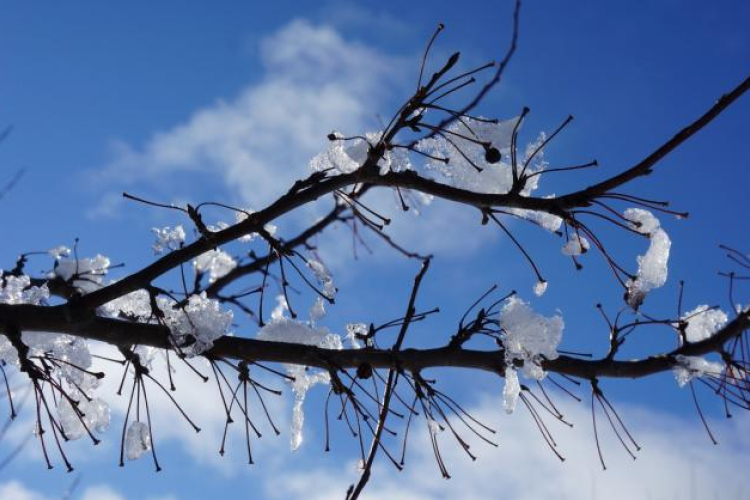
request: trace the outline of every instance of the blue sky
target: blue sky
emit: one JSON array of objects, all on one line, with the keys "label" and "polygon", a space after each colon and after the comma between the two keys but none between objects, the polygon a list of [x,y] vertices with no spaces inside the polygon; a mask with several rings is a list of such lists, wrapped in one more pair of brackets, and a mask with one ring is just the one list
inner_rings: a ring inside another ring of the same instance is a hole
[{"label": "blue sky", "polygon": [[[78,236],[82,255],[102,253],[134,270],[151,261],[151,226],[180,223],[176,216],[121,202],[123,189],[165,201],[219,200],[260,208],[306,173],[309,158],[326,146],[325,134],[334,128],[354,134],[373,129],[406,98],[416,79],[420,54],[437,21],[448,25],[434,52],[436,60],[461,49],[466,67],[500,56],[509,38],[510,2],[277,2],[259,5],[243,2],[131,2],[119,5],[97,2],[4,4],[0,18],[0,129],[13,124],[13,132],[0,146],[0,183],[24,167],[22,182],[1,202],[3,231],[0,267],[11,267],[17,253],[69,244]],[[626,168],[646,155],[746,76],[750,63],[749,5],[739,0],[717,3],[677,0],[652,2],[531,2],[523,8],[519,49],[502,82],[480,109],[482,114],[510,119],[526,104],[532,111],[525,130],[527,141],[572,113],[577,119],[548,149],[547,158],[554,166],[599,159],[601,171],[548,178],[540,190],[560,194]],[[502,381],[482,374],[443,372],[444,384],[501,431],[503,446],[485,450],[475,465],[453,450],[454,479],[445,484],[418,437],[412,462],[400,476],[378,468],[370,497],[435,498],[492,498],[503,487],[511,498],[612,498],[633,493],[654,498],[708,498],[725,485],[723,498],[740,498],[750,490],[746,477],[737,474],[748,466],[747,416],[716,422],[721,447],[710,446],[687,393],[678,389],[671,376],[605,385],[643,442],[643,456],[632,464],[609,435],[610,471],[598,472],[586,408],[569,405],[578,426],[560,438],[569,460],[557,465],[524,414],[500,415]],[[203,498],[210,494],[252,493],[255,498],[308,498],[313,487],[320,498],[340,497],[355,475],[356,448],[339,432],[334,453],[321,457],[320,389],[308,403],[307,440],[299,452],[288,452],[288,436],[264,438],[259,445],[260,464],[248,470],[231,459],[218,460],[209,433],[222,423],[200,390],[186,396],[210,431],[196,440],[169,407],[163,407],[160,447],[165,470],[157,475],[145,459],[119,470],[116,455],[121,415],[115,411],[107,442],[96,449],[78,442],[73,455],[84,476],[74,499]],[[721,242],[747,251],[748,161],[741,153],[749,140],[750,98],[745,97],[686,145],[665,159],[653,175],[633,184],[630,193],[672,201],[673,207],[692,213],[688,221],[662,220],[673,241],[669,283],[648,299],[655,315],[674,315],[678,279],[686,280],[686,307],[715,302],[726,308],[726,285],[715,274],[727,264],[717,246]],[[480,226],[473,211],[436,204],[416,219],[407,214],[393,224],[394,237],[437,254],[420,302],[426,308],[441,306],[442,313],[411,336],[412,345],[434,345],[445,339],[465,307],[494,282],[531,300],[534,277],[512,245],[495,229]],[[598,255],[587,255],[580,273],[560,253],[557,239],[519,225],[515,227],[550,281],[549,292],[532,304],[545,315],[560,310],[566,321],[564,348],[600,353],[606,346],[606,332],[593,307],[598,301],[613,311],[621,304],[621,292]],[[343,291],[326,324],[338,332],[346,322],[386,320],[400,315],[415,266],[384,250],[354,260],[341,228],[320,245]],[[73,478],[60,468],[47,472],[33,447],[0,474],[0,498],[57,499]],[[604,227],[609,248],[632,267],[645,244]],[[316,210],[278,224],[286,232],[314,216]],[[641,344],[647,350],[670,345],[656,334]],[[288,424],[290,404],[277,402],[280,423]],[[721,417],[719,405],[704,394],[711,419]],[[41,272],[49,263],[36,260],[30,269]]]}]

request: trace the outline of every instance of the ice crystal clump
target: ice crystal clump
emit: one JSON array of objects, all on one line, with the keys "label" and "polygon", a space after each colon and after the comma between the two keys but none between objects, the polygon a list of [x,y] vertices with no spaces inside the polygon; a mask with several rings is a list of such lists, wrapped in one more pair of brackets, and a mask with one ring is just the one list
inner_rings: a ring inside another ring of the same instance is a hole
[{"label": "ice crystal clump", "polygon": [[554,359],[558,357],[557,347],[561,341],[564,324],[562,318],[556,315],[550,318],[535,313],[527,303],[521,299],[512,296],[507,301],[500,313],[500,326],[504,333],[503,345],[505,349],[506,365],[511,366],[516,361],[523,361],[523,375],[536,380],[544,379],[546,373],[541,366],[541,362],[545,359]]},{"label": "ice crystal clump", "polygon": [[[31,281],[29,277],[25,275],[17,276],[7,275],[0,280],[0,303],[13,305],[24,304],[38,305],[49,297],[49,291],[46,284],[42,285],[41,287],[31,286]],[[2,270],[0,270],[0,276],[2,276]]]},{"label": "ice crystal clump", "polygon": [[366,337],[369,333],[369,329],[367,325],[363,323],[352,323],[346,325],[346,329],[347,333],[346,338],[349,342],[353,348],[357,349],[362,348],[363,344],[362,345],[361,339]]},{"label": "ice crystal clump", "polygon": [[709,338],[726,324],[728,318],[725,312],[718,309],[712,309],[707,305],[700,305],[693,310],[684,314],[681,319],[688,323],[685,332],[685,337],[688,342],[697,342]]},{"label": "ice crystal clump", "polygon": [[[17,276],[8,275],[0,280],[0,304],[7,304],[12,305],[25,304],[38,305],[49,298],[49,291],[46,284],[39,287],[29,285],[31,281],[29,277],[25,275]],[[10,364],[16,364],[18,360],[17,352],[10,341],[4,335],[0,335],[0,362],[4,362]],[[4,273],[0,270],[0,277]]]},{"label": "ice crystal clump", "polygon": [[534,288],[534,292],[537,297],[541,297],[546,291],[548,287],[548,282],[543,280],[539,280],[535,285]]},{"label": "ice crystal clump", "polygon": [[100,313],[114,318],[118,318],[122,316],[132,319],[145,319],[152,316],[152,312],[149,293],[146,290],[140,289],[117,298],[101,306]]},{"label": "ice crystal clump", "polygon": [[720,363],[708,361],[702,357],[677,355],[676,358],[678,364],[672,369],[679,386],[683,387],[694,378],[709,375],[718,377],[723,373],[724,365]]},{"label": "ice crystal clump", "polygon": [[322,293],[326,298],[331,299],[335,298],[335,295],[337,290],[331,274],[325,265],[319,260],[311,258],[307,260],[307,267],[311,269],[311,270],[322,287]]},{"label": "ice crystal clump", "polygon": [[[270,341],[317,346],[322,348],[339,350],[343,348],[341,337],[332,333],[327,328],[314,326],[310,323],[305,323],[281,316],[278,316],[258,332],[258,340]],[[303,406],[307,391],[315,385],[321,383],[326,384],[330,382],[329,374],[325,371],[299,365],[285,364],[288,375],[294,379],[292,383],[292,390],[294,394],[294,400],[292,420],[291,447],[294,450],[298,449],[303,439],[302,432],[304,421]]]},{"label": "ice crystal clump", "polygon": [[586,252],[590,249],[590,244],[587,239],[581,236],[576,233],[573,233],[565,245],[564,245],[561,250],[564,256],[577,256],[582,254]]},{"label": "ice crystal clump", "polygon": [[[369,152],[380,140],[383,132],[372,132],[365,134],[364,138],[360,137],[349,140],[344,140],[343,135],[334,132],[329,137],[333,139],[328,150],[315,156],[310,162],[310,166],[313,171],[331,171],[341,174],[346,174],[355,171],[365,163]],[[384,152],[378,163],[380,175],[384,175],[391,171],[399,172],[411,169],[408,151],[402,148],[395,148]]]},{"label": "ice crystal clump", "polygon": [[[416,146],[418,150],[435,157],[448,159],[448,163],[438,160],[428,160],[428,168],[436,172],[448,183],[455,187],[477,192],[496,194],[507,193],[511,188],[513,179],[511,165],[508,161],[510,157],[511,134],[519,118],[515,118],[497,123],[491,123],[469,119],[457,121],[448,127],[449,134],[439,135],[421,140]],[[485,148],[481,145],[452,134],[460,134],[483,142],[487,142],[500,151],[501,161],[494,163],[488,163],[485,158]],[[483,170],[478,172],[472,163]]]},{"label": "ice crystal clump", "polygon": [[[236,223],[240,223],[250,217],[255,211],[251,209],[244,209],[244,210],[236,212],[235,217]],[[258,235],[258,233],[250,233],[240,237],[238,241],[245,243],[253,242]],[[264,229],[269,235],[274,236],[278,229],[276,225],[270,224],[265,224]]]},{"label": "ice crystal clump", "polygon": [[[30,359],[48,358],[46,365],[50,371],[50,376],[67,396],[61,395],[58,401],[57,410],[61,425],[67,439],[75,440],[93,431],[102,432],[107,429],[110,421],[110,413],[108,404],[94,395],[94,391],[100,386],[100,379],[90,371],[92,360],[87,341],[68,335],[45,332],[27,332],[22,332],[22,342],[29,348],[28,355]],[[6,363],[19,365],[18,353],[5,336],[0,336],[0,359]]]},{"label": "ice crystal clump", "polygon": [[110,421],[110,410],[108,404],[99,398],[92,398],[89,400],[82,396],[73,394],[71,397],[75,403],[75,408],[67,398],[61,397],[57,407],[59,419],[59,423],[64,431],[66,439],[76,440],[87,435],[90,432],[94,432],[102,433],[108,429]]},{"label": "ice crystal clump", "polygon": [[168,227],[160,228],[153,227],[152,230],[156,237],[156,241],[152,246],[154,253],[158,255],[166,251],[173,251],[179,249],[184,244],[186,237],[185,231],[181,225],[178,225],[173,228]]},{"label": "ice crystal clump", "polygon": [[132,421],[126,432],[124,447],[125,447],[125,455],[128,460],[135,460],[140,458],[145,453],[151,450],[151,438],[149,428],[145,423],[138,421]]},{"label": "ice crystal clump", "polygon": [[509,366],[505,370],[505,381],[503,393],[503,406],[507,414],[511,414],[514,412],[521,389],[517,373],[513,367]]},{"label": "ice crystal clump", "polygon": [[637,208],[626,209],[623,215],[630,223],[631,228],[649,237],[650,243],[648,250],[644,255],[636,257],[639,266],[636,277],[627,281],[627,301],[631,307],[636,308],[640,306],[648,292],[665,284],[668,272],[668,262],[671,245],[671,241],[668,235],[660,226],[659,220],[648,211]]},{"label": "ice crystal clump", "polygon": [[[497,194],[509,193],[513,184],[511,153],[511,141],[512,133],[520,117],[510,119],[495,123],[466,118],[455,122],[447,128],[450,133],[421,140],[416,146],[418,150],[440,159],[445,158],[448,162],[435,159],[428,160],[427,168],[437,173],[443,181],[455,187],[478,193]],[[525,153],[517,158],[519,170],[523,170],[526,163],[526,176],[546,169],[543,150],[539,149],[547,137],[542,133],[537,140],[527,146]],[[529,220],[552,232],[557,231],[563,222],[560,217],[544,212],[512,208],[507,210],[520,218]],[[520,196],[528,196],[537,189],[540,176],[536,175],[527,179],[520,192]],[[488,143],[500,152],[500,160],[496,162],[488,162],[486,146],[473,141]],[[453,134],[460,134],[473,140],[464,139]]]},{"label": "ice crystal clump", "polygon": [[51,277],[58,277],[67,282],[71,283],[81,293],[89,293],[102,287],[104,277],[107,273],[110,265],[110,260],[105,256],[97,255],[93,258],[75,259],[71,259],[66,257],[62,257],[56,260],[54,268]]},{"label": "ice crystal clump", "polygon": [[60,259],[60,258],[69,256],[70,252],[71,252],[70,248],[61,245],[61,246],[56,247],[48,250],[47,253],[55,259]]},{"label": "ice crystal clump", "polygon": [[165,320],[170,328],[174,339],[181,352],[188,356],[195,356],[204,352],[213,346],[213,341],[229,333],[233,318],[233,312],[229,310],[223,310],[218,301],[207,298],[205,291],[198,295],[192,295],[189,299],[188,304],[182,309],[169,308],[164,311],[166,315]]},{"label": "ice crystal clump", "polygon": [[325,308],[325,304],[324,300],[320,297],[316,297],[315,303],[314,303],[309,312],[310,316],[310,322],[313,324],[317,323],[317,321],[324,317],[326,313]]},{"label": "ice crystal clump", "polygon": [[237,262],[227,253],[219,249],[215,249],[204,253],[197,257],[193,262],[196,272],[209,274],[209,282],[212,283],[218,279],[223,277],[233,270],[237,266]]}]

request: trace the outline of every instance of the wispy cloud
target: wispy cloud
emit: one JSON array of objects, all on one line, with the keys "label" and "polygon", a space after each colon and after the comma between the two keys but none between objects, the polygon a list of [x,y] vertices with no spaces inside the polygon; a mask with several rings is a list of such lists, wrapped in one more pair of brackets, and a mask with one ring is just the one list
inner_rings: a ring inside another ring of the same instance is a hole
[{"label": "wispy cloud", "polygon": [[[49,496],[44,495],[18,481],[13,480],[0,484],[0,500],[51,500]],[[78,498],[81,500],[126,500],[126,497],[120,494],[116,490],[105,484],[98,484],[86,488]],[[175,496],[157,497],[147,497],[151,500],[176,500]],[[57,494],[54,498],[60,498]]]},{"label": "wispy cloud", "polygon": [[[167,130],[155,133],[145,144],[138,146],[120,142],[113,144],[113,159],[104,169],[94,175],[96,186],[109,186],[112,192],[127,188],[144,188],[172,198],[171,187],[189,185],[180,181],[180,176],[190,176],[193,185],[201,185],[199,176],[207,176],[225,187],[224,193],[247,205],[260,207],[279,196],[297,179],[309,174],[308,162],[313,155],[327,147],[326,135],[333,129],[357,132],[376,126],[376,114],[394,82],[399,78],[403,62],[362,44],[346,40],[332,27],[316,26],[305,20],[295,20],[261,42],[262,78],[244,88],[233,99],[219,101],[196,111],[186,121]],[[89,215],[99,217],[116,213],[118,208],[111,194],[105,194],[100,204]]]},{"label": "wispy cloud", "polygon": [[[746,418],[712,423],[722,438],[721,446],[711,445],[699,423],[692,418],[687,420],[637,407],[622,406],[619,410],[643,448],[634,462],[620,447],[615,436],[600,421],[600,428],[608,470],[603,471],[598,460],[591,428],[591,416],[585,405],[563,404],[561,408],[567,419],[575,423],[575,428],[551,425],[559,449],[567,459],[561,463],[547,448],[531,418],[519,408],[516,414],[501,417],[502,405],[496,397],[472,410],[472,414],[488,422],[497,422],[500,446],[496,449],[478,443],[471,450],[480,457],[473,463],[446,432],[440,433],[442,456],[452,475],[450,480],[441,480],[425,429],[414,434],[405,471],[397,473],[382,459],[376,468],[365,497],[372,500],[393,498],[406,499],[461,499],[554,500],[630,500],[637,498],[656,500],[702,498],[743,499],[750,491],[750,482],[747,477],[750,421]],[[338,497],[357,476],[353,462],[343,467],[284,472],[283,478],[269,479],[266,492],[273,498],[320,500]]]}]

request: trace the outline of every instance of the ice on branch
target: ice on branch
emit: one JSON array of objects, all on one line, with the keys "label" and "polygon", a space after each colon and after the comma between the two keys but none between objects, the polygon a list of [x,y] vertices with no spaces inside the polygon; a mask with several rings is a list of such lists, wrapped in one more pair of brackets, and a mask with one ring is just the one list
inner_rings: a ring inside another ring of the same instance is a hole
[{"label": "ice on branch", "polygon": [[[250,215],[254,213],[255,211],[251,209],[245,209],[245,210],[236,212],[235,219],[236,219],[236,223],[240,223],[247,219]],[[253,242],[258,235],[258,233],[251,233],[242,236],[239,240],[241,242],[246,243]],[[264,226],[264,230],[272,236],[276,236],[275,235],[278,229],[276,225],[268,223]]]},{"label": "ice on branch", "polygon": [[145,453],[151,450],[151,438],[149,428],[146,424],[139,421],[132,421],[126,432],[124,447],[125,455],[128,460],[135,460],[140,458]]},{"label": "ice on branch", "polygon": [[152,247],[155,254],[160,254],[166,251],[173,251],[179,249],[184,244],[186,237],[185,231],[181,225],[178,225],[173,228],[168,227],[160,228],[153,227],[151,231],[155,234],[156,240]]},{"label": "ice on branch", "polygon": [[74,259],[63,257],[56,260],[54,268],[51,277],[58,277],[65,281],[70,283],[82,293],[89,293],[102,287],[104,277],[107,273],[110,265],[110,259],[99,254],[92,258]]},{"label": "ice on branch", "polygon": [[[24,275],[18,276],[7,275],[0,280],[0,304],[7,304],[12,305],[25,304],[38,305],[49,297],[49,291],[46,284],[40,287],[30,286],[30,278]],[[18,359],[16,350],[8,339],[4,335],[0,335],[0,362],[12,364],[17,363]],[[0,276],[2,276],[2,270],[0,270]]]},{"label": "ice on branch", "polygon": [[[315,326],[311,323],[306,323],[284,317],[279,314],[268,324],[263,327],[258,333],[258,340],[317,346],[328,349],[340,350],[344,347],[340,336],[332,333],[327,328]],[[301,365],[286,364],[285,367],[289,376],[293,378],[292,389],[294,396],[291,437],[291,447],[294,451],[302,444],[304,417],[303,406],[307,391],[316,384],[327,384],[331,381],[329,374],[324,371]]]},{"label": "ice on branch", "polygon": [[711,362],[702,357],[677,355],[676,360],[678,364],[672,369],[679,386],[683,387],[694,378],[708,375],[709,376],[720,377],[724,368],[723,364],[715,362]]},{"label": "ice on branch", "polygon": [[101,314],[115,318],[125,317],[134,320],[141,320],[146,319],[152,316],[152,312],[149,295],[146,290],[140,289],[113,300],[103,305],[99,310]]},{"label": "ice on branch", "polygon": [[189,299],[188,304],[182,309],[175,309],[170,307],[164,311],[166,315],[165,320],[170,328],[175,343],[180,348],[180,352],[190,357],[198,355],[212,348],[214,340],[228,334],[233,320],[233,312],[229,310],[223,310],[217,300],[208,299],[205,291],[198,295],[192,295]]},{"label": "ice on branch", "polygon": [[362,339],[366,339],[369,333],[369,329],[367,325],[363,323],[352,323],[346,325],[346,329],[347,333],[346,338],[349,342],[352,348],[358,349],[363,347]]},{"label": "ice on branch", "polygon": [[316,297],[315,303],[313,305],[310,309],[309,313],[310,317],[310,324],[316,324],[318,320],[324,317],[326,313],[325,308],[325,304],[324,300],[320,297]]},{"label": "ice on branch", "polygon": [[[100,379],[90,372],[92,361],[88,342],[80,338],[62,334],[43,332],[22,332],[22,341],[29,349],[28,358],[45,359],[44,364],[50,372],[50,378],[66,391],[59,396],[57,408],[60,423],[67,439],[76,440],[93,431],[102,432],[108,428],[110,420],[110,410],[106,402],[94,396],[94,392],[100,385]],[[5,336],[0,336],[0,360],[5,363],[19,365],[18,353]]]},{"label": "ice on branch", "polygon": [[671,241],[668,235],[660,226],[658,219],[649,211],[637,208],[626,209],[623,215],[629,222],[631,228],[649,237],[650,243],[648,250],[644,255],[636,257],[639,267],[635,279],[627,280],[627,301],[631,307],[638,308],[642,303],[647,293],[664,285],[666,281],[668,272],[668,262],[671,245]]},{"label": "ice on branch", "polygon": [[[0,303],[13,305],[18,304],[25,304],[38,305],[49,297],[49,291],[46,284],[40,287],[34,286],[30,286],[30,279],[27,275],[16,276],[8,275],[0,280]],[[0,270],[0,277],[2,274],[2,270]]]},{"label": "ice on branch", "polygon": [[89,432],[94,432],[102,433],[108,429],[110,421],[110,410],[108,404],[99,398],[93,398],[89,399],[79,395],[77,399],[73,399],[73,404],[66,397],[61,397],[57,407],[60,424],[65,433],[66,438],[72,440],[76,440],[88,435]]},{"label": "ice on branch", "polygon": [[[315,156],[310,163],[311,170],[319,172],[330,171],[341,174],[352,173],[364,164],[371,148],[378,144],[383,132],[371,132],[362,137],[346,139],[340,134],[335,132],[330,134],[331,144],[328,150]],[[395,148],[384,152],[378,163],[380,175],[384,175],[391,171],[398,172],[412,169],[407,149]]]},{"label": "ice on branch", "polygon": [[197,257],[193,262],[196,272],[203,273],[208,273],[209,277],[209,282],[213,282],[229,273],[237,266],[237,262],[227,253],[221,250],[215,249],[204,253]]},{"label": "ice on branch", "polygon": [[[418,150],[437,158],[428,160],[427,168],[437,173],[441,180],[455,187],[478,193],[503,194],[510,192],[513,182],[511,144],[512,132],[521,117],[518,117],[496,123],[465,118],[450,125],[447,133],[422,140],[416,146]],[[542,132],[535,142],[528,145],[524,155],[518,157],[518,171],[524,170],[527,176],[544,170],[547,165],[541,147],[546,137]],[[529,220],[552,232],[557,231],[562,223],[562,218],[543,212],[520,209],[509,209],[508,211],[521,218]],[[534,175],[525,180],[519,195],[528,196],[538,188],[540,176]],[[500,160],[496,162],[488,162],[486,144],[500,151]],[[448,159],[446,163],[438,159]]]},{"label": "ice on branch", "polygon": [[503,344],[505,351],[506,364],[511,367],[518,362],[522,362],[524,375],[535,380],[542,380],[547,373],[541,368],[541,362],[545,359],[554,359],[558,357],[557,347],[561,340],[564,326],[563,319],[558,315],[548,318],[534,312],[528,304],[523,300],[513,296],[508,299],[500,312],[500,328],[504,331]]},{"label": "ice on branch", "polygon": [[534,289],[534,293],[537,297],[541,297],[546,291],[548,287],[548,282],[546,281],[542,281],[540,280],[535,284]]},{"label": "ice on branch", "polygon": [[723,327],[726,323],[728,319],[727,314],[718,309],[711,308],[707,305],[700,305],[693,310],[684,314],[680,319],[688,325],[685,329],[685,339],[689,342],[698,342],[710,337]]},{"label": "ice on branch", "polygon": [[503,406],[507,414],[511,414],[514,412],[521,390],[520,384],[516,370],[513,367],[509,366],[505,368],[505,383],[503,393]]},{"label": "ice on branch", "polygon": [[69,247],[63,246],[58,246],[47,251],[48,254],[55,259],[58,259],[62,257],[68,257],[71,251]]},{"label": "ice on branch", "polygon": [[[448,183],[456,187],[475,192],[498,194],[507,193],[511,189],[513,180],[511,161],[511,137],[518,118],[493,123],[466,118],[449,125],[448,133],[421,140],[416,146],[418,150],[440,159],[447,159],[447,162],[435,159],[428,160],[427,167],[437,173]],[[489,143],[501,153],[501,160],[494,163],[487,162],[486,149],[482,144]],[[538,153],[533,165],[529,165],[526,172],[533,173],[545,166]],[[524,194],[528,194],[537,187],[538,176],[534,176],[527,184]]]},{"label": "ice on branch", "polygon": [[570,256],[577,256],[582,254],[586,252],[590,249],[590,244],[586,238],[581,236],[574,232],[570,237],[566,244],[561,249],[563,255]]},{"label": "ice on branch", "polygon": [[312,271],[322,288],[322,294],[329,299],[334,299],[337,290],[331,274],[325,265],[317,259],[312,258],[307,260],[307,267]]}]

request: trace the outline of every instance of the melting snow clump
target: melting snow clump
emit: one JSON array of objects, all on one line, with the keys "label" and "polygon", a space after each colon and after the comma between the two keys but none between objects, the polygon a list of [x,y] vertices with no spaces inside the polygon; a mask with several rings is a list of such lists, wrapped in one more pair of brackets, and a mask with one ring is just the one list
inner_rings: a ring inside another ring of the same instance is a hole
[{"label": "melting snow clump", "polygon": [[[328,349],[342,350],[343,346],[340,336],[332,333],[324,327],[317,327],[310,323],[306,323],[284,317],[280,311],[271,322],[263,327],[258,333],[258,339],[263,340],[296,344],[311,345]],[[303,439],[302,431],[304,420],[303,405],[307,391],[318,383],[326,384],[330,382],[329,375],[326,371],[300,365],[286,364],[287,374],[293,378],[292,387],[294,394],[294,400],[292,420],[291,447],[294,450],[298,449]]]},{"label": "melting snow clump", "polygon": [[653,289],[663,286],[666,282],[668,270],[667,266],[671,245],[671,241],[668,235],[660,226],[659,220],[649,211],[637,208],[626,209],[623,215],[630,223],[631,228],[650,237],[650,246],[645,254],[636,258],[639,266],[635,279],[628,280],[626,284],[628,290],[627,299],[630,306],[637,309],[642,303],[647,293]]},{"label": "melting snow clump", "polygon": [[709,375],[720,377],[724,368],[723,364],[715,362],[711,362],[702,357],[677,355],[676,358],[678,364],[672,369],[679,386],[683,387],[694,378]]}]

